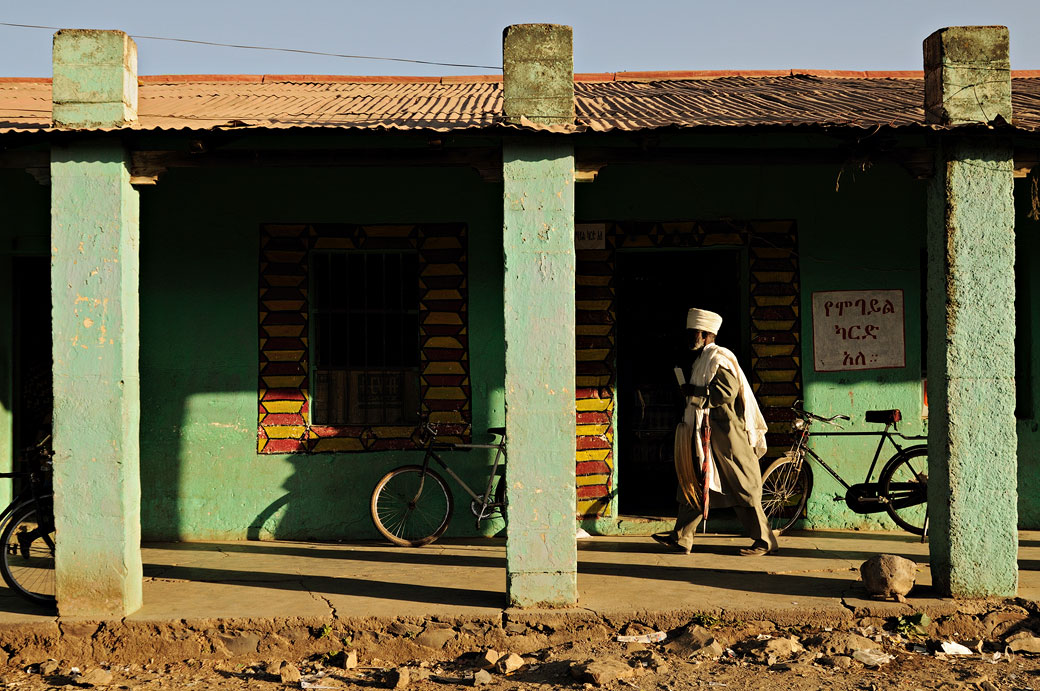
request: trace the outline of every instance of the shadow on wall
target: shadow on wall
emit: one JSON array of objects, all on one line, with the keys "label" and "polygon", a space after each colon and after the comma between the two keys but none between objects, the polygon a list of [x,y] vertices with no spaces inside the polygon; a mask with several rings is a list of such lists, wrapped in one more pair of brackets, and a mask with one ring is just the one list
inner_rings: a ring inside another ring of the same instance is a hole
[{"label": "shadow on wall", "polygon": [[[501,262],[476,261],[478,257],[494,256],[501,235],[476,231],[500,224],[501,192],[486,186],[472,169],[443,171],[397,169],[356,171],[296,171],[277,174],[265,171],[170,170],[160,186],[142,192],[141,360],[142,392],[142,532],[145,540],[276,538],[336,540],[377,537],[368,515],[369,496],[377,480],[394,466],[421,461],[421,452],[402,452],[271,455],[257,454],[258,292],[261,221],[295,220],[373,223],[425,220],[431,223],[464,222],[471,228],[469,277],[473,285],[501,285]],[[501,384],[505,349],[500,338],[470,343],[474,426],[479,431],[502,420],[501,394],[487,384]],[[501,290],[473,290],[469,302],[470,324],[479,318],[485,329],[501,331]],[[448,534],[473,535],[468,499],[456,487],[456,515]],[[475,452],[458,464],[468,482],[490,460]],[[342,208],[342,188],[355,189],[356,207]],[[396,192],[404,186],[415,192],[404,201]]]}]

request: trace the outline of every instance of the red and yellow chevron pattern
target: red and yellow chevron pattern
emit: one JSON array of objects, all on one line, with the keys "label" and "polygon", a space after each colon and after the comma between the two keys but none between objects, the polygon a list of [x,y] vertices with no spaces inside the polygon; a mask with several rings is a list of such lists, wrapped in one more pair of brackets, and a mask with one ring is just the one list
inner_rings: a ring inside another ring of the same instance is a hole
[{"label": "red and yellow chevron pattern", "polygon": [[310,249],[378,250],[415,248],[419,255],[421,384],[420,393],[423,416],[441,424],[447,439],[464,440],[471,414],[467,314],[466,228],[463,224],[378,225],[313,224],[307,225],[265,225],[261,227],[260,270],[260,351],[258,453],[271,454],[373,451],[417,448],[416,428],[412,426],[311,425],[309,410],[307,269]]}]

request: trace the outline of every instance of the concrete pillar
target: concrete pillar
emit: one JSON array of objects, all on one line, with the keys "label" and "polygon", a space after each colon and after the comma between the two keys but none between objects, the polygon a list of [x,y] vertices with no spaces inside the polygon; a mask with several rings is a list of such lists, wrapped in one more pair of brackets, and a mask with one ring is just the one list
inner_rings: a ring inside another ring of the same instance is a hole
[{"label": "concrete pillar", "polygon": [[[572,142],[558,135],[527,133],[503,141],[504,221],[505,402],[509,453],[506,476],[509,517],[507,532],[507,588],[510,605],[522,607],[573,605],[577,600],[576,568],[575,415],[575,338],[574,159]],[[507,119],[515,123],[525,119],[541,125],[572,124],[574,119],[571,27],[535,24],[510,26],[504,31],[504,108]]]},{"label": "concrete pillar", "polygon": [[926,121],[947,127],[939,136],[936,171],[928,191],[928,378],[930,417],[929,442],[929,531],[932,578],[939,591],[955,597],[1014,596],[1017,588],[1017,466],[1015,370],[1013,151],[1010,140],[998,130],[1002,123],[1011,121],[1009,38],[1005,27],[954,27],[937,31],[924,41]]},{"label": "concrete pillar", "polygon": [[[141,607],[142,569],[140,543],[139,419],[140,415],[138,362],[139,198],[129,181],[128,155],[118,135],[88,133],[75,139],[63,138],[52,144],[51,166],[53,358],[54,380],[55,519],[57,534],[56,573],[59,614],[100,619],[121,617]],[[54,35],[53,100],[55,126],[77,129],[119,127],[136,119],[136,46],[124,32],[64,30]]]}]

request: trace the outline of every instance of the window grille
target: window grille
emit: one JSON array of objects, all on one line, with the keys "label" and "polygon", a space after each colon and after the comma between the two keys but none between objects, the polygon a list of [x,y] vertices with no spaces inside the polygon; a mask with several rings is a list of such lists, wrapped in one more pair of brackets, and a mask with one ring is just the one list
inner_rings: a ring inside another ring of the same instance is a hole
[{"label": "window grille", "polygon": [[419,281],[419,259],[416,251],[348,251],[312,251],[312,312],[312,422],[318,425],[379,425],[412,424],[418,420],[420,404]]}]

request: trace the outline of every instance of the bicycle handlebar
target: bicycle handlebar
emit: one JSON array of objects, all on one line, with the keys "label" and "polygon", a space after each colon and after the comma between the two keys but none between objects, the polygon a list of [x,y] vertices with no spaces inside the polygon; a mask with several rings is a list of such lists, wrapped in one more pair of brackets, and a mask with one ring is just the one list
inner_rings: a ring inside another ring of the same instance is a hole
[{"label": "bicycle handlebar", "polygon": [[[432,446],[443,449],[451,449],[464,451],[468,451],[474,448],[483,448],[491,446],[496,446],[504,442],[505,436],[505,427],[489,427],[486,432],[492,436],[492,440],[493,444],[489,445],[481,444],[465,444],[446,442],[439,442],[438,438],[440,431],[438,424],[428,421],[422,424],[422,442],[423,446]],[[472,425],[466,425],[466,430],[472,431]],[[499,441],[494,441],[497,436]]]},{"label": "bicycle handlebar", "polygon": [[836,415],[826,418],[804,410],[796,406],[791,408],[799,415],[805,418],[833,425],[838,426],[835,420],[850,421],[850,417],[846,415]]}]

